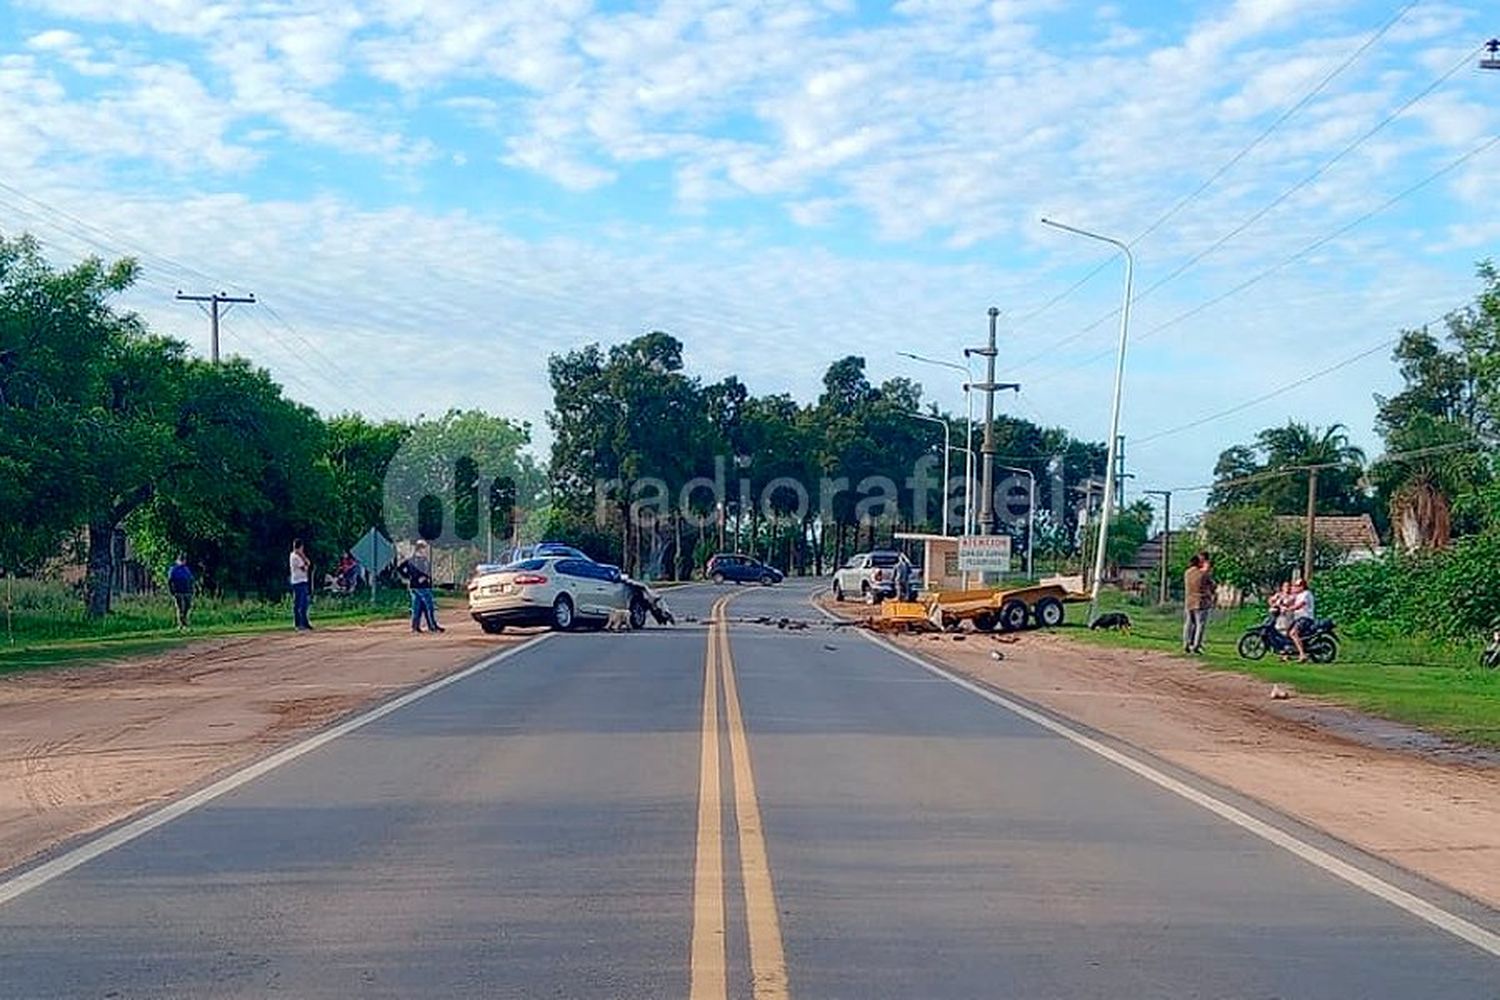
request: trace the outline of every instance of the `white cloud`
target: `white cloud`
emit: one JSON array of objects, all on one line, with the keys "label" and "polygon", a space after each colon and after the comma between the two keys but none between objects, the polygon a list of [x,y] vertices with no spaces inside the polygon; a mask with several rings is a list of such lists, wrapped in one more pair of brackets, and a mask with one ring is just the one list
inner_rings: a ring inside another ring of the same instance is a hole
[{"label": "white cloud", "polygon": [[[1128,238],[1172,207],[1358,45],[1385,13],[1345,0],[1192,4],[1188,24],[1123,4],[1090,12],[1052,1],[902,0],[888,16],[857,20],[852,3],[809,0],[660,0],[622,9],[576,0],[267,0],[252,5],[192,0],[31,0],[46,19],[0,51],[0,173],[27,189],[51,190],[75,214],[147,241],[154,250],[253,285],[336,358],[360,357],[363,381],[393,382],[417,371],[437,410],[451,403],[504,406],[537,421],[546,401],[541,360],[548,351],[659,325],[685,337],[695,365],[810,395],[824,363],[851,351],[897,373],[885,347],[917,335],[939,352],[973,342],[991,300],[1013,315],[1050,299],[1101,258],[1101,251],[1038,228],[1043,211]],[[1132,357],[1131,426],[1145,431],[1286,380],[1278,354],[1335,355],[1353,341],[1458,302],[1470,285],[1466,256],[1493,245],[1494,154],[1435,184],[1432,223],[1406,231],[1363,227],[1195,319],[1141,340]],[[1143,288],[1213,243],[1376,122],[1462,54],[1454,39],[1474,11],[1424,3],[1321,96],[1139,246]],[[1332,231],[1496,130],[1500,109],[1471,74],[1460,74],[1404,118],[1139,307],[1138,329],[1146,332]],[[324,149],[364,158],[423,190],[420,205],[462,197],[450,166],[523,170],[556,183],[564,220],[574,191],[620,206],[619,217],[571,223],[476,188],[473,213],[386,207],[400,195],[381,189],[365,207],[337,195],[275,201],[199,190],[250,188],[250,172]],[[1081,363],[1108,343],[1110,323],[1056,346],[1112,309],[1119,272],[1114,268],[1034,320],[1007,331],[1007,349],[1042,390],[1025,404],[1094,435],[1108,363]],[[1377,364],[1360,378],[1293,401],[1362,425]],[[341,391],[243,314],[241,336],[330,400]],[[669,176],[681,213],[637,227],[629,181]],[[1172,445],[1170,459],[1206,468],[1229,425]],[[146,201],[113,171],[144,165],[174,197]],[[520,213],[554,237],[523,240],[482,215]],[[197,327],[144,292],[139,300],[155,320],[192,333]],[[791,236],[737,221],[744,206],[799,227]],[[328,288],[358,290],[358,309],[329,310]],[[1179,373],[1233,371],[1232,384]],[[152,48],[162,38],[185,56],[163,59]],[[1168,458],[1141,473],[1169,476]]]}]

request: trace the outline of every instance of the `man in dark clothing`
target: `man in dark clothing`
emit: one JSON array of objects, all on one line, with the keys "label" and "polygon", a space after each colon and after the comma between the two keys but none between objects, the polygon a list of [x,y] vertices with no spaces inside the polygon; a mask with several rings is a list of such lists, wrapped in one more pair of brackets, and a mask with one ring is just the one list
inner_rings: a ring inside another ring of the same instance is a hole
[{"label": "man in dark clothing", "polygon": [[430,550],[426,541],[419,541],[415,544],[412,556],[400,564],[397,572],[407,581],[411,599],[411,630],[415,633],[421,632],[424,619],[429,630],[433,632],[445,631],[437,622],[435,614],[435,604],[432,588]]},{"label": "man in dark clothing", "polygon": [[1184,602],[1185,614],[1183,638],[1184,652],[1192,654],[1201,654],[1209,613],[1215,602],[1217,584],[1212,575],[1212,566],[1209,554],[1205,551],[1193,555],[1184,576]]},{"label": "man in dark clothing", "polygon": [[180,631],[188,628],[195,578],[187,563],[186,555],[179,554],[168,574],[168,589],[175,601],[178,627]]}]

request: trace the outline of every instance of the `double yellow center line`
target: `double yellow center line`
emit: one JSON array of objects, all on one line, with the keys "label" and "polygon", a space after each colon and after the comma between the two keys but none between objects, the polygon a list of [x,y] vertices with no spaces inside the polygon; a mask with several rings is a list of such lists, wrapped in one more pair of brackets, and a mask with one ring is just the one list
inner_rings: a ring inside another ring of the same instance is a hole
[{"label": "double yellow center line", "polygon": [[690,956],[691,1000],[725,1000],[727,993],[726,935],[719,689],[722,679],[734,793],[733,799],[746,915],[753,996],[758,1000],[784,1000],[789,997],[783,943],[744,723],[741,712],[725,618],[726,595],[713,605],[706,653],[692,943]]}]

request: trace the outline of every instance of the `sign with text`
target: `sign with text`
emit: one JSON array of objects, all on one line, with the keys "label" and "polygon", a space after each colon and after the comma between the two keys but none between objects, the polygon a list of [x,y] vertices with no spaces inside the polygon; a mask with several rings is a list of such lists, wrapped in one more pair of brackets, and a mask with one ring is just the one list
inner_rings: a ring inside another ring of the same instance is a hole
[{"label": "sign with text", "polygon": [[963,536],[959,538],[958,553],[959,570],[963,572],[1006,572],[1010,571],[1011,549],[1011,539],[1008,534]]}]

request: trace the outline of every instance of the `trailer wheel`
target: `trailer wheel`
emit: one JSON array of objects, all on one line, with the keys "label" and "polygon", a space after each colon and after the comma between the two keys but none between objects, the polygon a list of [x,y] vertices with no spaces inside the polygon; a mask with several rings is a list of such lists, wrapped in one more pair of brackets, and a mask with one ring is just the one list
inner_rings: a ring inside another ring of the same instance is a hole
[{"label": "trailer wheel", "polygon": [[1026,627],[1029,617],[1029,611],[1025,603],[1017,599],[1010,599],[1003,604],[999,613],[999,622],[1002,630],[1007,632],[1018,631]]},{"label": "trailer wheel", "polygon": [[1064,622],[1065,612],[1063,603],[1054,597],[1044,597],[1036,603],[1033,610],[1036,622],[1042,627],[1053,628],[1060,626]]}]

